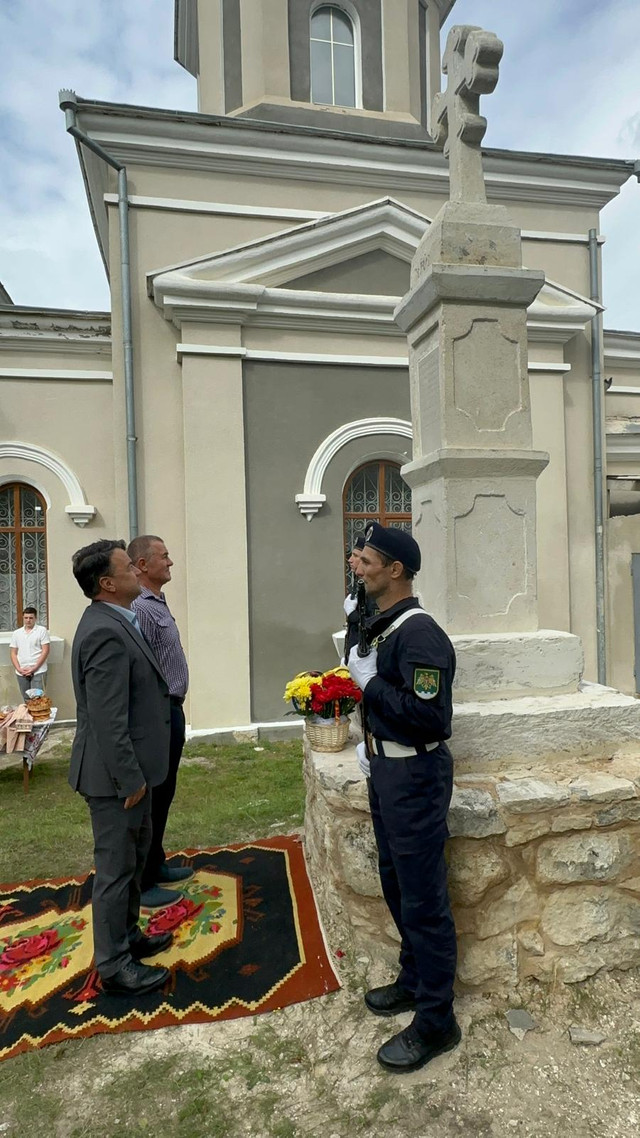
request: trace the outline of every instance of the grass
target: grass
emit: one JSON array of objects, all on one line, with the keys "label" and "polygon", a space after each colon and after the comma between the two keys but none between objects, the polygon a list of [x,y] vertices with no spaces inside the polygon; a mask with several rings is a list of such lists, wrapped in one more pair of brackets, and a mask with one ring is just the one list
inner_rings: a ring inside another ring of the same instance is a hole
[{"label": "grass", "polygon": [[[304,805],[301,741],[263,744],[263,751],[256,751],[253,744],[224,745],[188,743],[179,775],[177,793],[170,813],[165,839],[166,850],[221,845],[302,828]],[[60,876],[88,871],[92,863],[92,839],[87,808],[80,795],[73,793],[67,782],[68,755],[58,747],[51,756],[37,763],[31,777],[29,794],[23,794],[21,766],[0,771],[0,880],[7,882]]]},{"label": "grass", "polygon": [[[175,1056],[151,1059],[128,1073],[116,1068],[103,1086],[89,1086],[86,1106],[69,1102],[66,1073],[88,1064],[88,1073],[99,1071],[123,1044],[117,1039],[103,1037],[49,1047],[0,1064],[0,1121],[7,1119],[10,1135],[64,1134],[66,1138],[140,1138],[163,1131],[175,1138],[232,1138],[246,1133],[245,1122],[229,1098],[229,1081],[240,1082],[244,1095],[255,1096],[255,1128],[276,1138],[288,1138],[297,1132],[288,1119],[278,1116],[269,1070],[278,1052],[278,1064],[294,1071],[304,1066],[304,1052],[295,1040],[280,1041],[271,1025],[259,1028],[256,1048],[229,1053],[214,1065],[186,1065]],[[166,832],[166,850],[226,844],[301,829],[304,810],[301,741],[263,744],[258,752],[253,744],[219,745],[187,744]],[[60,746],[35,766],[27,797],[23,791],[21,766],[0,771],[0,880],[6,882],[61,876],[89,871],[92,863],[92,839],[87,806],[67,785],[68,749]]]}]

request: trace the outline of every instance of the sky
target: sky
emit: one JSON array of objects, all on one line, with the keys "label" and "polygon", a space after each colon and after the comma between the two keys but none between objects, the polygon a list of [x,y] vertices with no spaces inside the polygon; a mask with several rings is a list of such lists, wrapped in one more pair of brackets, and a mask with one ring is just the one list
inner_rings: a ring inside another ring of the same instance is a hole
[{"label": "sky", "polygon": [[[64,131],[64,117],[58,107],[58,88],[70,87],[86,98],[185,110],[196,110],[196,81],[173,60],[173,0],[0,0],[0,172],[0,279],[16,304],[108,310],[110,293],[93,231],[73,141]],[[640,156],[640,2],[630,0],[458,0],[444,33],[452,23],[476,24],[496,33],[506,45],[497,90],[480,102],[488,121],[486,146],[633,159]],[[605,327],[640,330],[640,186],[633,177],[602,214]]]}]

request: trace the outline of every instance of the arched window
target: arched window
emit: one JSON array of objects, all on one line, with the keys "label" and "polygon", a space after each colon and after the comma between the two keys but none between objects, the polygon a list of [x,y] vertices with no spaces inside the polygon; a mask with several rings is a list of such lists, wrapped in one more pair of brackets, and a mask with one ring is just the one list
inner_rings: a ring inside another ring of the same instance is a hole
[{"label": "arched window", "polygon": [[47,625],[46,503],[38,491],[26,484],[16,483],[0,486],[0,627],[4,630],[14,629],[22,625],[22,613],[25,606],[33,606],[38,610],[38,624]]},{"label": "arched window", "polygon": [[358,535],[374,520],[383,525],[402,529],[411,532],[411,490],[401,477],[399,465],[386,461],[367,463],[355,471],[348,480],[344,490],[343,501],[345,556],[350,552]]},{"label": "arched window", "polygon": [[356,68],[354,27],[351,20],[341,8],[323,4],[313,12],[311,19],[310,45],[311,85],[311,99],[313,103],[349,107],[356,107]]}]

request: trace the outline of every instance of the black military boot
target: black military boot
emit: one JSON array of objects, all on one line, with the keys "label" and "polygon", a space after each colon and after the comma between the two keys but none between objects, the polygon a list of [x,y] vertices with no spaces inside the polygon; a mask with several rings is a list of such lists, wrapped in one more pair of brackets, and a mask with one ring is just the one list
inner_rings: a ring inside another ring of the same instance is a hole
[{"label": "black military boot", "polygon": [[388,1071],[396,1073],[408,1073],[419,1069],[437,1056],[456,1047],[461,1039],[461,1030],[454,1017],[449,1028],[443,1032],[434,1032],[428,1035],[421,1034],[413,1023],[383,1044],[377,1054],[378,1062]]},{"label": "black military boot", "polygon": [[371,989],[364,996],[366,1006],[375,1015],[390,1017],[405,1011],[414,1010],[416,1005],[414,996],[397,982],[391,984]]}]

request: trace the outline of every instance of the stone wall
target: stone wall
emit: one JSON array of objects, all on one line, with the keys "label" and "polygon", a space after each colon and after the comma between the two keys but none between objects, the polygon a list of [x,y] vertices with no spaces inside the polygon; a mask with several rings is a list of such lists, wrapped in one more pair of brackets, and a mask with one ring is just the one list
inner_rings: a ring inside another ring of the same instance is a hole
[{"label": "stone wall", "polygon": [[[459,942],[458,978],[461,985],[489,990],[508,987],[529,976],[545,981],[577,982],[602,969],[627,968],[640,963],[640,755],[621,754],[606,761],[581,759],[487,774],[461,774],[456,778],[449,819],[449,880]],[[314,752],[305,745],[307,804],[305,827],[307,854],[323,917],[341,943],[396,962],[398,935],[381,898],[375,843],[369,815],[365,782],[358,768],[353,745],[336,755]]]}]

